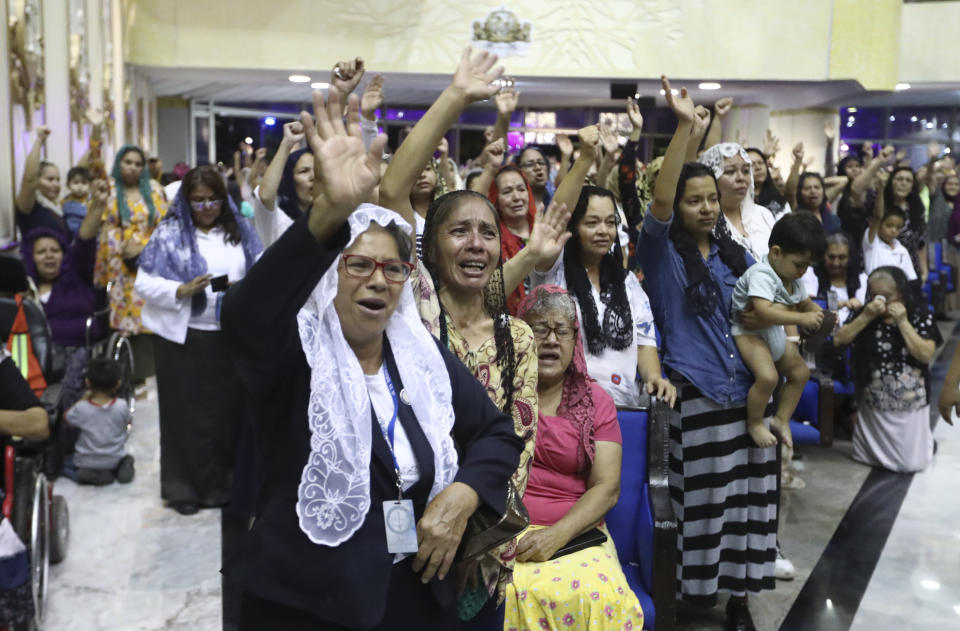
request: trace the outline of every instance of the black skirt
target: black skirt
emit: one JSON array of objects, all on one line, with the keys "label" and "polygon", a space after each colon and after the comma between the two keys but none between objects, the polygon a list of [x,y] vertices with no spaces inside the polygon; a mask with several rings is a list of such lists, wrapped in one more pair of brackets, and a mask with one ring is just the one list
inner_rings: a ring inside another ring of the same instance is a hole
[{"label": "black skirt", "polygon": [[228,504],[231,498],[236,451],[242,411],[242,387],[221,332],[188,329],[186,341],[181,345],[156,336],[155,354],[160,418],[160,439],[161,497],[171,503],[192,503],[208,507]]}]

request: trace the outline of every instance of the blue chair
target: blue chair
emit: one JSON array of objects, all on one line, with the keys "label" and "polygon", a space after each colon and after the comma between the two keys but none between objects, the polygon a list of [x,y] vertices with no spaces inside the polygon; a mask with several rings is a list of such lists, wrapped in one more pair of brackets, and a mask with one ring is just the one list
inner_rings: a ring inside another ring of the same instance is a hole
[{"label": "blue chair", "polygon": [[606,515],[606,524],[617,548],[619,559],[628,582],[639,599],[644,615],[644,629],[671,631],[675,624],[676,590],[676,548],[677,526],[670,499],[668,480],[670,414],[677,413],[664,403],[655,402],[650,410],[618,410],[623,447],[620,496],[617,505]]}]

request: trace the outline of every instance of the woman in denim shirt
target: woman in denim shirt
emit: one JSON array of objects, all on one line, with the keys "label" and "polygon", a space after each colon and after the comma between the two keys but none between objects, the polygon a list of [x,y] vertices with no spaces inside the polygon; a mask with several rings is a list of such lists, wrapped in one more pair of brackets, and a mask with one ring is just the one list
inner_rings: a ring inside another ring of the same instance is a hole
[{"label": "woman in denim shirt", "polygon": [[[726,611],[728,629],[754,630],[747,604],[747,594],[774,588],[777,496],[777,464],[775,448],[756,448],[747,433],[745,399],[753,378],[742,361],[729,330],[730,301],[736,280],[754,260],[728,237],[712,235],[721,210],[715,176],[709,168],[695,163],[682,164],[688,141],[698,142],[706,122],[694,112],[694,104],[684,91],[673,97],[668,80],[662,78],[666,96],[679,122],[658,177],[651,208],[644,219],[637,249],[657,325],[663,336],[664,362],[680,385],[681,415],[671,432],[670,487],[679,526],[678,538],[680,598],[705,606],[715,606],[719,591],[731,594]],[[744,327],[753,328],[753,317],[748,311],[743,318]]]}]

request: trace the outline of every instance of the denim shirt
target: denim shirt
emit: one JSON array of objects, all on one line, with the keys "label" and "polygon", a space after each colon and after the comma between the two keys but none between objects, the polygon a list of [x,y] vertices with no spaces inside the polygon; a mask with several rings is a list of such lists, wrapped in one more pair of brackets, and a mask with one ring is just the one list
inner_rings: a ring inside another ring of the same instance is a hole
[{"label": "denim shirt", "polygon": [[[644,218],[637,249],[645,278],[645,288],[651,303],[656,325],[662,333],[665,365],[679,372],[707,397],[720,404],[729,404],[744,401],[753,382],[753,377],[742,361],[730,329],[729,316],[733,291],[738,279],[719,257],[717,244],[713,243],[706,264],[711,274],[717,279],[721,294],[721,302],[715,312],[706,317],[699,316],[689,308],[685,291],[688,281],[682,258],[668,235],[673,216],[666,223],[659,220],[649,211]],[[747,263],[752,264],[754,260],[747,254]]]}]

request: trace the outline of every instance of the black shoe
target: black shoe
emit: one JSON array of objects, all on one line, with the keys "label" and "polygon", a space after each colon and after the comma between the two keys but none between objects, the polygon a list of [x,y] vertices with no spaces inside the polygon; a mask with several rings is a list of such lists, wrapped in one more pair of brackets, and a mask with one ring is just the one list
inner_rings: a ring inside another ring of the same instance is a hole
[{"label": "black shoe", "polygon": [[135,472],[134,467],[134,458],[128,454],[121,459],[116,469],[116,478],[119,483],[127,484],[133,480]]},{"label": "black shoe", "polygon": [[754,624],[746,602],[747,601],[731,599],[727,602],[726,613],[726,622],[725,627],[726,631],[757,631]]},{"label": "black shoe", "polygon": [[199,510],[199,506],[197,503],[187,502],[179,502],[171,504],[171,505],[179,514],[187,516],[196,514]]},{"label": "black shoe", "polygon": [[106,470],[82,468],[78,468],[77,471],[76,481],[80,484],[100,486],[110,485],[114,480],[114,473],[110,470]]}]

